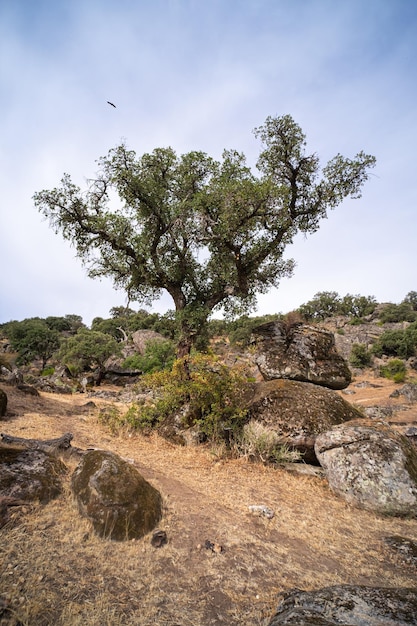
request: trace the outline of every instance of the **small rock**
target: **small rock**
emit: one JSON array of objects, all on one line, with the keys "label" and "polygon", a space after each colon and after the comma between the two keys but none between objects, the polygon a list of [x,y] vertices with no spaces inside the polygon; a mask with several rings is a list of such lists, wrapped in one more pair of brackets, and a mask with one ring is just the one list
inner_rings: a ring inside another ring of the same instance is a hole
[{"label": "small rock", "polygon": [[407,562],[416,566],[417,568],[417,542],[411,539],[395,535],[396,536],[389,536],[384,538],[385,543],[393,549],[397,551],[404,559]]},{"label": "small rock", "polygon": [[224,552],[224,548],[219,544],[214,542],[209,541],[211,540],[206,540],[204,546],[205,544],[205,548],[210,550],[215,553],[219,554],[223,552]]},{"label": "small rock", "polygon": [[167,543],[167,535],[165,531],[161,530],[158,530],[153,533],[151,540],[151,545],[156,548],[160,548],[161,547]]},{"label": "small rock", "polygon": [[254,514],[265,517],[268,519],[272,519],[274,516],[274,510],[267,506],[263,505],[249,505],[249,511]]}]

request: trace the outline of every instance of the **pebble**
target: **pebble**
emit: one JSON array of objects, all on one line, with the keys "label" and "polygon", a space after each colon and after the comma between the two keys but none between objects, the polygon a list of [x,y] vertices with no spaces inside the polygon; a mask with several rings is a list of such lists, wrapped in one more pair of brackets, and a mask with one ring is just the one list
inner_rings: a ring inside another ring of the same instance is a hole
[{"label": "pebble", "polygon": [[272,519],[275,515],[274,510],[269,507],[265,505],[249,505],[249,511],[254,514],[265,517],[268,519]]}]

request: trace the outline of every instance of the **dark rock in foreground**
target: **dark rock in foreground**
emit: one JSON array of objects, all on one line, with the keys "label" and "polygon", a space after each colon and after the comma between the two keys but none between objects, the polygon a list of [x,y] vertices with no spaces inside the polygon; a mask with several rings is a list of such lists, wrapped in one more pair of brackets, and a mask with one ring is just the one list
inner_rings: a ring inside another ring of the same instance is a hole
[{"label": "dark rock in foreground", "polygon": [[9,496],[24,501],[37,501],[45,503],[58,496],[62,491],[61,477],[66,473],[67,468],[60,460],[41,450],[30,450],[9,446],[0,446],[0,495]]},{"label": "dark rock in foreground", "polygon": [[162,499],[160,493],[141,476],[137,470],[115,454],[98,450],[87,452],[73,474],[72,481],[72,487],[81,514],[92,522],[95,531],[100,537],[118,540],[124,540],[140,538],[155,528],[162,516]]}]

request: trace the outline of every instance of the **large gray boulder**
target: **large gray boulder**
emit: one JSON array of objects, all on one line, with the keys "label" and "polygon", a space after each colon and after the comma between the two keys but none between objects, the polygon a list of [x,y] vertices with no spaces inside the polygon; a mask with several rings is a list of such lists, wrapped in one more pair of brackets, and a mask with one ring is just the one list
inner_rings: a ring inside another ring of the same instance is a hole
[{"label": "large gray boulder", "polygon": [[278,607],[277,611],[268,626],[411,626],[417,624],[417,588],[389,588],[343,585],[339,585],[308,592],[295,590],[287,595]]},{"label": "large gray boulder", "polygon": [[355,419],[361,419],[361,413],[334,391],[320,386],[308,383],[285,380],[274,380],[258,383],[254,387],[254,392],[247,405],[249,418],[260,422],[281,437],[288,446],[303,453],[305,461],[309,463],[317,463],[314,447],[316,438],[319,434],[328,430],[334,425]]},{"label": "large gray boulder", "polygon": [[66,466],[58,459],[43,450],[28,449],[0,444],[0,495],[21,500],[45,503],[58,496],[62,491],[62,477],[67,471]]},{"label": "large gray boulder", "polygon": [[351,504],[383,515],[410,516],[417,516],[417,451],[407,438],[391,428],[386,423],[363,419],[336,426],[318,436],[315,443],[316,456],[324,469],[331,489]]},{"label": "large gray boulder", "polygon": [[160,493],[142,477],[134,467],[115,454],[110,452],[95,450],[87,453],[82,459],[72,476],[72,489],[81,514],[90,520],[96,533],[101,537],[117,540],[127,540],[141,537],[155,528],[162,516],[162,499]]},{"label": "large gray boulder", "polygon": [[284,322],[279,321],[264,324],[254,329],[252,342],[256,349],[255,361],[262,375],[265,380],[286,379],[308,382],[338,390],[346,388],[351,383],[351,373],[347,363],[336,350],[334,335],[327,331],[301,323],[289,325]]}]

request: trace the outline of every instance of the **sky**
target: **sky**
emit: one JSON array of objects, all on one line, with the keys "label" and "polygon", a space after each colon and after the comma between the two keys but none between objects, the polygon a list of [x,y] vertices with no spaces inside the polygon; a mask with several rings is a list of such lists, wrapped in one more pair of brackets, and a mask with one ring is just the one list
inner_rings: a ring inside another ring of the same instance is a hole
[{"label": "sky", "polygon": [[[290,114],[306,134],[308,153],[317,153],[323,165],[338,153],[350,158],[362,150],[378,159],[360,199],[346,200],[322,221],[318,232],[310,236],[298,235],[285,254],[296,261],[295,274],[259,299],[255,315],[290,312],[322,291],[375,297],[378,302],[401,302],[408,292],[417,290],[417,8],[416,0],[35,0],[0,0],[0,323],[34,317],[80,315],[88,326],[95,317],[110,317],[110,308],[127,304],[125,293],[115,290],[110,280],[91,280],[71,244],[55,233],[33,204],[33,193],[58,186],[64,172],[83,189],[96,172],[97,160],[123,141],[139,155],[169,145],[179,154],[199,149],[218,159],[226,148],[243,152],[253,167],[261,148],[252,131],[269,117]],[[163,313],[174,306],[167,293],[150,310]]]}]

